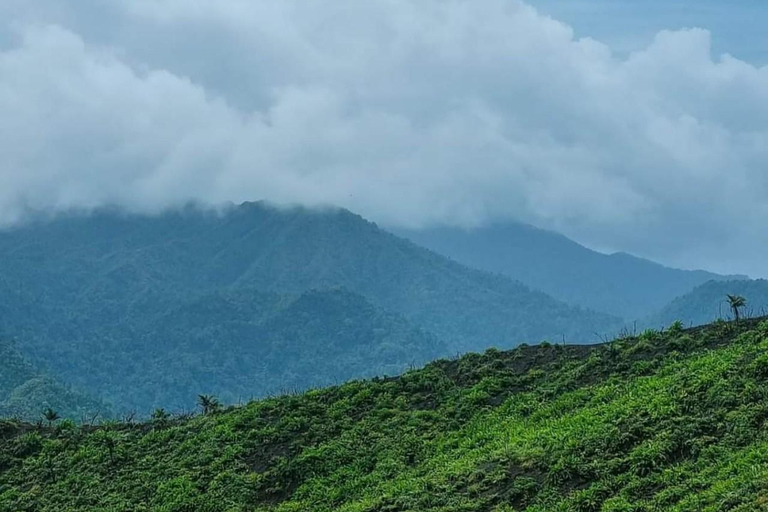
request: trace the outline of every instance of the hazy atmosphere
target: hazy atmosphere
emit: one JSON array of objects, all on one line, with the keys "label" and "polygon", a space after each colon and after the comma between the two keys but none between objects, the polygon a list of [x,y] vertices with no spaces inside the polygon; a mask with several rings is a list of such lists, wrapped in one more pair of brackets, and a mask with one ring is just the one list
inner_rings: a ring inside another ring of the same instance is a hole
[{"label": "hazy atmosphere", "polygon": [[132,210],[154,212],[193,200],[209,203],[264,199],[278,203],[343,205],[385,226],[410,228],[443,224],[470,227],[496,221],[517,220],[556,230],[598,250],[630,252],[676,266],[766,276],[768,206],[768,44],[764,30],[766,2],[670,2],[540,1],[529,4],[513,0],[391,0],[315,2],[222,0],[217,2],[4,0],[0,10],[0,221],[11,224],[28,211],[119,205]]},{"label": "hazy atmosphere", "polygon": [[768,0],[0,0],[0,512],[768,512],[768,62]]}]

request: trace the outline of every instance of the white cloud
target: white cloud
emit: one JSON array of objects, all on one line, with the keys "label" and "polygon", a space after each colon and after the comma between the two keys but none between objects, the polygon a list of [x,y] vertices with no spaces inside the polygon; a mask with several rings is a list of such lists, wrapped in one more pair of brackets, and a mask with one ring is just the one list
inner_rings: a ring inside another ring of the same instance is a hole
[{"label": "white cloud", "polygon": [[709,34],[703,30],[661,32],[649,47],[621,59],[599,41],[574,39],[571,29],[514,0],[337,0],[333,2],[224,0],[217,2],[139,0],[131,2],[107,2],[78,10],[41,2],[11,3],[0,9],[8,23],[0,30],[0,218],[11,221],[27,208],[63,208],[117,203],[133,209],[153,211],[191,199],[213,202],[266,198],[277,202],[336,203],[388,224],[481,223],[490,219],[516,218],[559,229],[596,245],[623,249],[682,264],[768,274],[760,256],[768,247],[764,226],[768,216],[768,71],[727,56],[712,59]]}]

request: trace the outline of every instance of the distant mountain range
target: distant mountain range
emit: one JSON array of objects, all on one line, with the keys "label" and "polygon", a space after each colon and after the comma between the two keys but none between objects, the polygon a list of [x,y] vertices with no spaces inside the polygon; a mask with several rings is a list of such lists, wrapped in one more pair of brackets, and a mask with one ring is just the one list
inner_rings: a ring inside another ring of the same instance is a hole
[{"label": "distant mountain range", "polygon": [[191,208],[152,217],[108,211],[43,219],[0,232],[0,329],[16,338],[18,347],[30,360],[45,365],[62,378],[112,401],[118,409],[192,405],[197,392],[213,392],[244,398],[293,386],[302,387],[381,372],[393,372],[437,356],[545,340],[591,342],[621,323],[620,318],[564,304],[509,278],[471,269],[389,233],[347,210],[280,209],[260,203],[247,203],[218,213]]},{"label": "distant mountain range", "polygon": [[[637,314],[641,324],[702,323],[712,320],[726,293],[743,293],[757,312],[764,303],[765,281],[723,281],[692,288],[719,275],[677,270],[626,255],[601,255],[558,235],[522,225],[500,226],[469,232],[448,229],[401,233],[451,257],[456,261],[386,231],[344,209],[277,208],[263,203],[248,203],[218,211],[189,208],[156,216],[131,215],[115,211],[65,215],[32,221],[0,233],[0,336],[15,340],[19,356],[29,368],[42,367],[59,381],[36,379],[34,371],[17,384],[31,400],[15,400],[15,410],[33,411],[44,403],[41,383],[64,382],[113,404],[115,411],[191,408],[198,393],[212,393],[229,402],[375,375],[396,374],[413,365],[454,354],[542,341],[590,344],[617,331]],[[574,306],[532,289],[514,278],[578,304]],[[22,396],[8,388],[0,401]],[[65,400],[62,409],[79,410]]]},{"label": "distant mountain range", "polygon": [[747,276],[724,276],[700,270],[692,271],[669,268],[654,262],[624,253],[604,254],[589,249],[562,235],[525,224],[510,222],[473,229],[441,227],[418,230],[395,229],[395,233],[468,266],[504,275],[566,302],[632,320],[645,317],[657,311],[677,297],[710,280],[747,279]]},{"label": "distant mountain range", "polygon": [[677,298],[655,314],[643,319],[642,325],[655,328],[667,326],[673,322],[679,320],[685,325],[703,325],[718,319],[732,319],[733,315],[728,305],[727,298],[728,294],[743,296],[748,301],[741,315],[748,318],[768,315],[768,280],[755,280],[715,281],[706,283]]}]

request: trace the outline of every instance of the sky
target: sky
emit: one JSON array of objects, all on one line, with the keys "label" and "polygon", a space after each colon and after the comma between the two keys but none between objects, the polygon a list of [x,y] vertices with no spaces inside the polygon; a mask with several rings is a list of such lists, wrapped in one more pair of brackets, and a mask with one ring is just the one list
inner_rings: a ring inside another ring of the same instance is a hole
[{"label": "sky", "polygon": [[763,0],[738,0],[725,2],[721,0],[553,0],[531,0],[530,4],[544,13],[569,24],[574,30],[577,37],[592,37],[610,45],[615,54],[625,56],[648,45],[659,31],[664,29],[703,28],[711,32],[712,52],[716,55],[728,53],[739,59],[758,65],[768,65],[768,31],[765,27],[768,22],[768,4]]},{"label": "sky", "polygon": [[55,211],[117,204],[133,211],[156,212],[194,200],[212,204],[264,199],[277,203],[344,206],[386,226],[479,225],[514,219],[558,231],[591,247],[607,251],[625,251],[676,266],[768,277],[768,38],[760,28],[768,21],[768,1],[542,0],[280,0],[3,0],[0,4],[0,223],[15,223],[29,210]]}]

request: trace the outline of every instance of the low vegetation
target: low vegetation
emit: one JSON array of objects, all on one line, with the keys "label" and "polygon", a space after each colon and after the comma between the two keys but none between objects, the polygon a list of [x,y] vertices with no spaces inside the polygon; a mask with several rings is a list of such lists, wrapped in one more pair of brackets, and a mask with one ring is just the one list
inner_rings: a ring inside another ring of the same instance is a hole
[{"label": "low vegetation", "polygon": [[79,427],[66,419],[36,426],[9,421],[0,424],[0,512],[41,511],[291,511],[415,511],[570,512],[711,511],[752,512],[768,509],[768,321],[744,320],[687,330],[678,322],[662,332],[652,330],[597,346],[545,345],[467,355],[455,360],[441,360],[397,378],[355,381],[339,386],[253,402],[241,407],[210,407],[213,396],[198,397],[205,414],[177,417],[161,411],[146,423],[123,422]]}]

